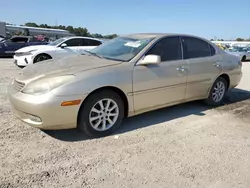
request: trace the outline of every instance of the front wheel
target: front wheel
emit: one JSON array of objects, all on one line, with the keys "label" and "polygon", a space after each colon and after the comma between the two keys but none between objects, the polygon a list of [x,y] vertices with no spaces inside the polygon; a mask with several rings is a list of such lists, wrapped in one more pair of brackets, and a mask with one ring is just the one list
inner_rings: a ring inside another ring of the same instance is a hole
[{"label": "front wheel", "polygon": [[205,100],[206,103],[211,106],[217,106],[221,105],[222,102],[224,98],[227,91],[228,84],[226,80],[227,79],[225,79],[221,77],[219,77],[214,83],[210,91],[210,93],[208,99]]},{"label": "front wheel", "polygon": [[37,55],[34,59],[34,63],[41,62],[39,61],[44,61],[50,59],[52,59],[49,55],[45,54],[41,54]]},{"label": "front wheel", "polygon": [[124,105],[122,100],[120,96],[116,93],[112,91],[107,90],[103,91],[97,92],[93,94],[85,101],[80,110],[78,116],[78,120],[77,124],[79,129],[89,136],[94,137],[98,137],[107,136],[111,134],[117,130],[122,122],[124,115]]}]

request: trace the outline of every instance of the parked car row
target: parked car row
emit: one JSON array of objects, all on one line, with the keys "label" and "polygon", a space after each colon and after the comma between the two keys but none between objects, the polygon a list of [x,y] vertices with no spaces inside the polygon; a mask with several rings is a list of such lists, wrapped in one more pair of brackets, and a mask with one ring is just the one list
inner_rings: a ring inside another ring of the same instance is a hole
[{"label": "parked car row", "polygon": [[48,44],[48,42],[44,41],[40,41],[35,38],[36,37],[27,36],[15,36],[9,39],[2,39],[0,42],[0,56],[12,56],[14,55],[16,50],[20,49],[27,46],[42,45]]},{"label": "parked car row", "polygon": [[28,46],[20,49],[15,52],[14,59],[15,64],[21,67],[27,66],[27,65],[50,59],[53,59],[67,56],[77,54],[86,53],[86,50],[90,50],[103,43],[104,41],[98,39],[86,37],[64,37],[66,38],[61,38],[57,40],[46,45]]},{"label": "parked car row", "polygon": [[235,47],[231,48],[224,50],[229,53],[240,57],[241,61],[243,61],[250,60],[250,48],[238,47]]},{"label": "parked car row", "polygon": [[[71,43],[84,44],[86,38],[65,38],[48,45],[37,48],[29,47],[16,52],[15,57],[18,63],[28,59],[28,66],[23,69],[21,74],[16,77],[8,87],[8,96],[15,115],[31,126],[46,130],[76,128],[90,136],[97,137],[110,135],[119,128],[124,118],[132,116],[153,110],[194,100],[204,100],[209,105],[216,106],[221,104],[227,91],[237,86],[242,78],[242,64],[239,57],[226,52],[207,40],[196,36],[180,34],[140,33],[121,36],[101,44],[101,41],[93,41],[89,45],[92,49],[76,55],[66,56],[62,58],[55,58],[55,54],[68,53]],[[52,59],[33,64],[38,54],[45,54],[45,51]],[[93,49],[94,44],[98,45]]]}]

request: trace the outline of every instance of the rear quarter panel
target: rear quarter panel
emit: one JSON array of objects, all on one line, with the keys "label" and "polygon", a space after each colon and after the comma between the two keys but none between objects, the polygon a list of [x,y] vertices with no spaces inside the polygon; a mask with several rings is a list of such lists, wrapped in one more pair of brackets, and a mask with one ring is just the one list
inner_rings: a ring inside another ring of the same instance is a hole
[{"label": "rear quarter panel", "polygon": [[223,57],[223,73],[227,74],[229,76],[230,80],[230,84],[229,88],[231,88],[236,87],[239,83],[241,79],[242,75],[242,69],[241,58],[238,56],[237,56],[230,54],[225,54],[221,57]]}]

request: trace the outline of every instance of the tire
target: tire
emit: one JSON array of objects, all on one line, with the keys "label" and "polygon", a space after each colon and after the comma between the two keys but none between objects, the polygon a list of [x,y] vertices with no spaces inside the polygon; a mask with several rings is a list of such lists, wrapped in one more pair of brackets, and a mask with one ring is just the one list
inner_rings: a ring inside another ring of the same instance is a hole
[{"label": "tire", "polygon": [[241,62],[247,61],[246,60],[246,56],[243,56],[241,60]]},{"label": "tire", "polygon": [[[97,92],[89,96],[85,102],[82,105],[78,114],[78,118],[77,125],[78,129],[83,132],[87,135],[91,137],[102,137],[110,135],[116,131],[120,126],[124,117],[124,104],[120,96],[116,93],[112,91],[108,90],[102,90],[104,91]],[[109,100],[110,104],[110,109],[115,108],[109,113],[105,113],[103,109],[102,111],[98,102],[103,102],[103,104],[104,108],[107,104],[107,100]],[[106,129],[102,130],[101,131],[103,124],[107,125]],[[95,120],[90,120],[91,116],[95,118]],[[113,126],[109,121],[109,120],[113,120]],[[113,115],[118,113],[117,117]],[[95,108],[95,112],[93,112],[93,108]],[[98,110],[99,116],[97,114],[97,110]],[[105,115],[107,119],[105,121]],[[99,124],[100,125],[96,126],[95,125]],[[110,117],[107,115],[111,115]],[[98,119],[97,116],[100,117]]]},{"label": "tire", "polygon": [[36,62],[44,61],[50,59],[52,59],[52,57],[47,54],[41,54],[37,55],[34,59],[34,62],[32,63],[38,63]]},{"label": "tire", "polygon": [[[227,81],[223,77],[219,77],[214,83],[210,91],[209,96],[205,101],[206,104],[210,106],[220,106],[222,103],[225,97],[227,91],[228,85]],[[219,87],[220,86],[221,86],[221,89],[220,90],[216,92],[215,89]],[[217,92],[219,92],[220,91],[222,92],[220,96]],[[215,95],[217,95],[217,99],[216,101]],[[220,84],[221,84],[223,85],[219,85]],[[223,88],[225,89],[222,89]]]}]

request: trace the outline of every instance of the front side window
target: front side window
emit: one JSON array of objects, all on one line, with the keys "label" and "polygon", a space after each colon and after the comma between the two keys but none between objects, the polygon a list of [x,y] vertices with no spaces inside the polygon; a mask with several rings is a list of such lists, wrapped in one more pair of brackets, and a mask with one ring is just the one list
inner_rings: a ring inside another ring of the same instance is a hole
[{"label": "front side window", "polygon": [[209,44],[206,42],[202,40],[196,38],[190,37],[182,37],[183,46],[184,54],[184,59],[197,58],[206,57],[210,56],[210,51]]},{"label": "front side window", "polygon": [[66,38],[61,38],[59,39],[58,39],[48,44],[48,45],[52,46],[56,46],[62,42],[66,40]]},{"label": "front side window", "polygon": [[117,37],[113,39],[106,42],[91,50],[90,51],[95,54],[101,56],[105,58],[121,61],[129,61],[133,58],[153,40],[155,38],[149,38],[139,39],[127,37]]},{"label": "front side window", "polygon": [[162,39],[153,46],[146,54],[147,55],[157,55],[161,56],[161,61],[163,62],[165,61],[178,60],[182,59],[182,55],[180,39],[179,37],[168,37],[163,39]]}]

